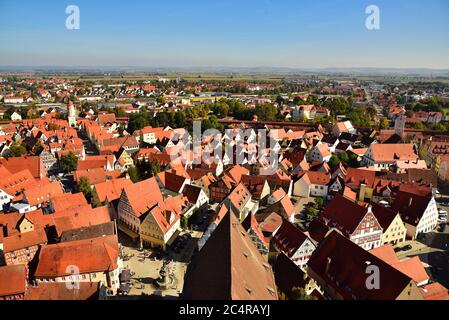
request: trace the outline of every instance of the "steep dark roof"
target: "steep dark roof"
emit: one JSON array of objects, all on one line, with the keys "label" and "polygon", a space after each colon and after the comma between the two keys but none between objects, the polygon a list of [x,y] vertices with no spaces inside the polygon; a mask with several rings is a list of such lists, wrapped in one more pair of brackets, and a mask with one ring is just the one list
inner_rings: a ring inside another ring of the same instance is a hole
[{"label": "steep dark roof", "polygon": [[375,203],[372,203],[372,211],[374,215],[380,224],[384,231],[386,231],[388,227],[389,227],[396,216],[398,212],[392,209],[388,208],[385,207]]},{"label": "steep dark roof", "polygon": [[327,226],[331,227],[335,227],[345,234],[348,235],[352,234],[366,214],[368,209],[362,206],[361,206],[349,199],[338,194],[337,194],[326,207],[319,217],[322,222],[325,222]]},{"label": "steep dark roof", "polygon": [[[314,252],[308,263],[308,268],[312,270],[323,281],[346,300],[394,300],[408,287],[412,280],[407,276],[396,269],[344,237],[335,231],[332,231]],[[374,265],[378,267],[380,272],[379,282],[381,288],[377,290],[371,290],[367,288],[366,283],[367,277],[372,274],[366,272],[369,265]]]},{"label": "steep dark roof", "polygon": [[299,229],[290,222],[284,219],[282,224],[278,231],[277,231],[272,239],[273,243],[275,244],[278,249],[286,253],[291,258],[298,248],[307,240],[307,236]]},{"label": "steep dark roof", "polygon": [[199,187],[187,184],[183,187],[182,193],[185,197],[186,196],[189,202],[195,204],[197,201],[202,189]]},{"label": "steep dark roof", "polygon": [[272,268],[267,264],[233,213],[227,213],[200,251],[193,259],[189,265],[184,279],[183,298],[190,300],[273,300],[278,299]]},{"label": "steep dark roof", "polygon": [[423,215],[431,199],[430,197],[422,196],[401,191],[399,191],[396,195],[392,205],[392,208],[400,212],[401,217],[403,221],[416,227]]},{"label": "steep dark roof", "polygon": [[303,288],[307,285],[307,277],[305,273],[289,258],[282,252],[280,252],[277,257],[275,262],[273,266],[273,270],[275,277],[276,284],[280,291],[284,293],[288,298],[292,299],[292,289],[296,287]]}]

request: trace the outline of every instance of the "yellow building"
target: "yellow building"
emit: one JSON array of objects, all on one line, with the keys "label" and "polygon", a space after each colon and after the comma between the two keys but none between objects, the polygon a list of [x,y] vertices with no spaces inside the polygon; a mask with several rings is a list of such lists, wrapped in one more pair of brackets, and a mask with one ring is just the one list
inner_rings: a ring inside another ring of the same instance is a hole
[{"label": "yellow building", "polygon": [[29,231],[34,231],[34,224],[33,222],[27,214],[25,214],[19,223],[18,226],[20,233],[31,232]]},{"label": "yellow building", "polygon": [[399,213],[389,208],[384,207],[376,204],[372,204],[372,211],[383,229],[383,233],[381,239],[382,245],[386,244],[390,244],[394,245],[401,242],[405,241],[407,230],[405,225],[401,218]]},{"label": "yellow building", "polygon": [[126,150],[122,149],[117,153],[116,169],[122,170],[126,170],[133,166],[134,164],[133,158],[131,156]]},{"label": "yellow building", "polygon": [[166,246],[170,244],[171,240],[175,238],[180,225],[180,216],[174,212],[166,210],[162,210],[158,207],[155,207],[147,213],[143,218],[140,227],[140,238],[143,245],[154,247],[159,247],[165,250]]}]

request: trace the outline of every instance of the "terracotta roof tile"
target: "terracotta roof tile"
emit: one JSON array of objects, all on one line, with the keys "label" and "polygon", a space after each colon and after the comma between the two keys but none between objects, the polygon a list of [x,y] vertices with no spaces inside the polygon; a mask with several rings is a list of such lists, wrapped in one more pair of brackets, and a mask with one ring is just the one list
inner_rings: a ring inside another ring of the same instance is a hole
[{"label": "terracotta roof tile", "polygon": [[27,269],[25,265],[12,265],[10,266],[0,266],[0,297],[4,297],[16,295],[20,295],[24,294],[26,289],[26,285]]}]

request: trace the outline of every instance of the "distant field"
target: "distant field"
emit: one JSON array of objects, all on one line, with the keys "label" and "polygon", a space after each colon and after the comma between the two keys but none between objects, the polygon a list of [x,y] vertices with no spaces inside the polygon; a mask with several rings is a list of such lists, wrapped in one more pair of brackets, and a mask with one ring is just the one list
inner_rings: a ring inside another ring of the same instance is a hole
[{"label": "distant field", "polygon": [[229,81],[280,82],[285,79],[308,80],[312,79],[319,80],[329,80],[352,81],[356,80],[363,81],[396,82],[411,82],[415,81],[428,82],[436,82],[449,83],[449,79],[434,79],[426,77],[394,76],[373,75],[369,76],[358,75],[318,74],[309,72],[299,73],[253,73],[249,74],[241,73],[197,73],[187,72],[155,74],[139,72],[138,73],[108,74],[80,73],[51,73],[47,74],[41,73],[0,73],[3,76],[16,76],[20,78],[49,79],[66,79],[88,81],[135,81],[156,80],[159,78],[164,78],[172,80],[179,78],[191,81],[199,80],[214,81]]}]

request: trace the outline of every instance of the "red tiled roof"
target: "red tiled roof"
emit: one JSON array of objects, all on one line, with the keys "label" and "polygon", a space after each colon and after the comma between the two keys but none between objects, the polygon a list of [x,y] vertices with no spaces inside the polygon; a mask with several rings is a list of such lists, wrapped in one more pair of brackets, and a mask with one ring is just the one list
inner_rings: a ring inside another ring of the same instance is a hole
[{"label": "red tiled roof", "polygon": [[95,184],[94,188],[101,202],[104,202],[107,198],[109,202],[110,202],[120,198],[121,193],[124,188],[129,185],[132,185],[132,181],[130,179],[122,178],[108,180],[101,183]]},{"label": "red tiled roof", "polygon": [[79,192],[74,194],[70,193],[64,193],[60,195],[55,196],[51,198],[52,205],[55,212],[66,210],[70,208],[74,208],[87,205],[88,204],[86,199],[83,193]]},{"label": "red tiled roof", "polygon": [[372,144],[370,147],[372,156],[374,161],[379,162],[394,162],[397,160],[415,160],[419,157],[415,153],[413,144]]},{"label": "red tiled roof", "polygon": [[242,209],[247,203],[250,199],[251,195],[249,191],[248,191],[243,183],[239,183],[229,195],[228,198],[234,206],[238,211],[241,211]]},{"label": "red tiled roof", "polygon": [[3,238],[4,251],[5,253],[12,252],[21,249],[27,248],[38,245],[42,244],[47,243],[47,237],[44,228],[36,228],[35,230],[23,233],[19,233],[15,235],[8,237]]},{"label": "red tiled roof", "polygon": [[36,277],[60,277],[72,274],[69,266],[77,266],[79,274],[88,273],[110,271],[117,269],[118,251],[118,243],[116,235],[108,236],[90,239],[74,241],[42,246],[39,256],[39,262],[35,274]]},{"label": "red tiled roof", "polygon": [[449,300],[449,294],[448,289],[443,286],[440,283],[436,282],[435,283],[429,284],[419,288],[424,298],[424,300]]},{"label": "red tiled roof", "polygon": [[139,217],[153,207],[155,204],[163,202],[163,197],[155,177],[154,177],[129,185],[125,186],[123,192],[126,196],[136,216]]},{"label": "red tiled roof", "polygon": [[376,172],[371,170],[366,170],[358,168],[355,168],[349,167],[346,172],[345,181],[346,186],[348,186],[352,188],[356,188],[360,187],[360,184],[364,184],[368,187],[373,187],[376,176]]},{"label": "red tiled roof", "polygon": [[319,216],[320,220],[330,227],[336,227],[346,235],[351,235],[355,230],[359,224],[366,215],[369,210],[365,207],[360,205],[347,198],[337,194],[330,202],[322,212]]},{"label": "red tiled roof", "polygon": [[65,194],[61,186],[60,182],[56,181],[45,185],[26,190],[24,193],[25,198],[31,206],[34,206],[49,201],[53,197]]},{"label": "red tiled roof", "polygon": [[74,208],[68,209],[64,211],[59,212],[55,212],[54,217],[54,224],[59,237],[64,231],[106,223],[111,221],[111,219],[108,208],[104,206],[93,208],[89,205],[85,205]]},{"label": "red tiled roof", "polygon": [[31,188],[36,185],[36,179],[32,175],[28,169],[26,169],[10,175],[1,176],[0,183],[0,189],[1,189],[10,195],[15,196],[19,192],[26,189]]},{"label": "red tiled roof", "polygon": [[399,260],[395,253],[393,248],[389,243],[380,247],[370,250],[369,252],[392,266],[406,275],[412,279],[418,284],[429,280],[429,277],[419,257],[415,256],[411,258],[407,258],[402,260]]},{"label": "red tiled roof", "polygon": [[36,286],[31,286],[27,288],[24,299],[27,300],[88,300],[92,299],[98,300],[99,288],[102,285],[98,282],[78,282],[76,290],[67,286],[67,283],[55,282],[41,282]]},{"label": "red tiled roof", "polygon": [[26,285],[27,269],[25,265],[19,264],[21,265],[1,266],[0,269],[0,297],[6,297],[16,295],[20,295],[24,294],[26,289]]},{"label": "red tiled roof", "polygon": [[107,178],[106,172],[103,167],[103,166],[97,168],[82,170],[76,170],[74,173],[74,177],[76,182],[79,183],[82,177],[84,177],[88,179],[88,180],[91,185],[97,184],[103,182],[105,182]]},{"label": "red tiled roof", "polygon": [[0,158],[0,165],[3,165],[7,170],[13,174],[28,169],[34,178],[38,179],[46,175],[45,167],[42,163],[41,159],[37,156],[23,156],[21,157],[12,157],[7,159],[3,158]]}]

